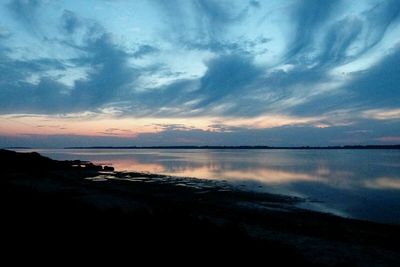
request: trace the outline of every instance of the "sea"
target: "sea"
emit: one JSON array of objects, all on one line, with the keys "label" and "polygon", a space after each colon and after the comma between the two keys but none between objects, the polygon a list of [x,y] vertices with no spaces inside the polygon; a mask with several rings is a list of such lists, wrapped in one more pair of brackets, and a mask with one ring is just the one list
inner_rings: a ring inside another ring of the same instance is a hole
[{"label": "sea", "polygon": [[[354,149],[240,149],[33,149],[43,155],[58,160],[70,160],[75,159],[91,161],[98,164],[112,165],[117,171],[134,171],[164,174],[175,176],[217,180],[231,185],[237,189],[302,197],[305,201],[300,206],[309,209],[335,214],[340,216],[377,222],[396,224],[400,224],[400,150],[392,149]],[[30,151],[25,149],[19,151]]]}]

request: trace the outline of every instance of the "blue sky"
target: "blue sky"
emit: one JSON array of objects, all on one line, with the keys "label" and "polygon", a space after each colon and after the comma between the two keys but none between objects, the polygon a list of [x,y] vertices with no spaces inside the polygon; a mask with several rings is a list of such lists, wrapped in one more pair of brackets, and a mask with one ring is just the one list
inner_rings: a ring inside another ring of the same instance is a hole
[{"label": "blue sky", "polygon": [[354,144],[400,144],[400,0],[371,0],[357,1],[335,0],[242,1],[206,0],[89,0],[85,1],[15,0],[0,0],[0,146],[29,146],[40,147],[82,145],[331,145]]}]

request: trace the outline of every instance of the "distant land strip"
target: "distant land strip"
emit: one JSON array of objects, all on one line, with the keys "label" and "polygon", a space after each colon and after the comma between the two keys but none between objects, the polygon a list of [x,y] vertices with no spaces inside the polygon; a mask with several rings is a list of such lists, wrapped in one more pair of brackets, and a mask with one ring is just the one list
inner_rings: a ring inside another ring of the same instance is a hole
[{"label": "distant land strip", "polygon": [[79,147],[66,147],[63,149],[303,149],[301,150],[308,149],[400,149],[400,144],[398,145],[357,145],[335,146],[296,146],[292,147],[288,146],[101,146]]}]

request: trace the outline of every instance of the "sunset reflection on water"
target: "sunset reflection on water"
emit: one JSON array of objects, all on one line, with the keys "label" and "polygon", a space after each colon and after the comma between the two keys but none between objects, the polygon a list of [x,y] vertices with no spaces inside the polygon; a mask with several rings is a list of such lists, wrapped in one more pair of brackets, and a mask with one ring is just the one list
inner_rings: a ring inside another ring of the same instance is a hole
[{"label": "sunset reflection on water", "polygon": [[308,207],[342,215],[357,218],[388,222],[400,222],[400,212],[398,208],[400,204],[400,151],[396,150],[240,150],[217,150],[148,149],[144,150],[136,149],[123,150],[111,149],[88,149],[72,150],[38,150],[43,154],[55,159],[74,159],[89,160],[99,164],[111,164],[119,171],[135,171],[165,174],[176,176],[223,180],[246,189],[298,196],[318,201]]}]

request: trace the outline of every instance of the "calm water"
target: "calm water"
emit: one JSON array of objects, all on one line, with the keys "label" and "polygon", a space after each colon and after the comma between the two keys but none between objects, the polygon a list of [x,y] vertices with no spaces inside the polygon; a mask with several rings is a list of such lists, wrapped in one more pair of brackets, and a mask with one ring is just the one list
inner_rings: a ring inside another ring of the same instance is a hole
[{"label": "calm water", "polygon": [[333,213],[343,216],[382,222],[400,223],[400,150],[394,150],[188,150],[156,150],[137,150],[133,149],[125,150],[72,150],[55,149],[51,150],[35,150],[54,159],[72,159],[89,160],[96,163],[111,164],[118,170],[143,171],[173,175],[225,180],[245,189],[293,195],[307,198],[318,202],[305,204],[306,207]]}]

